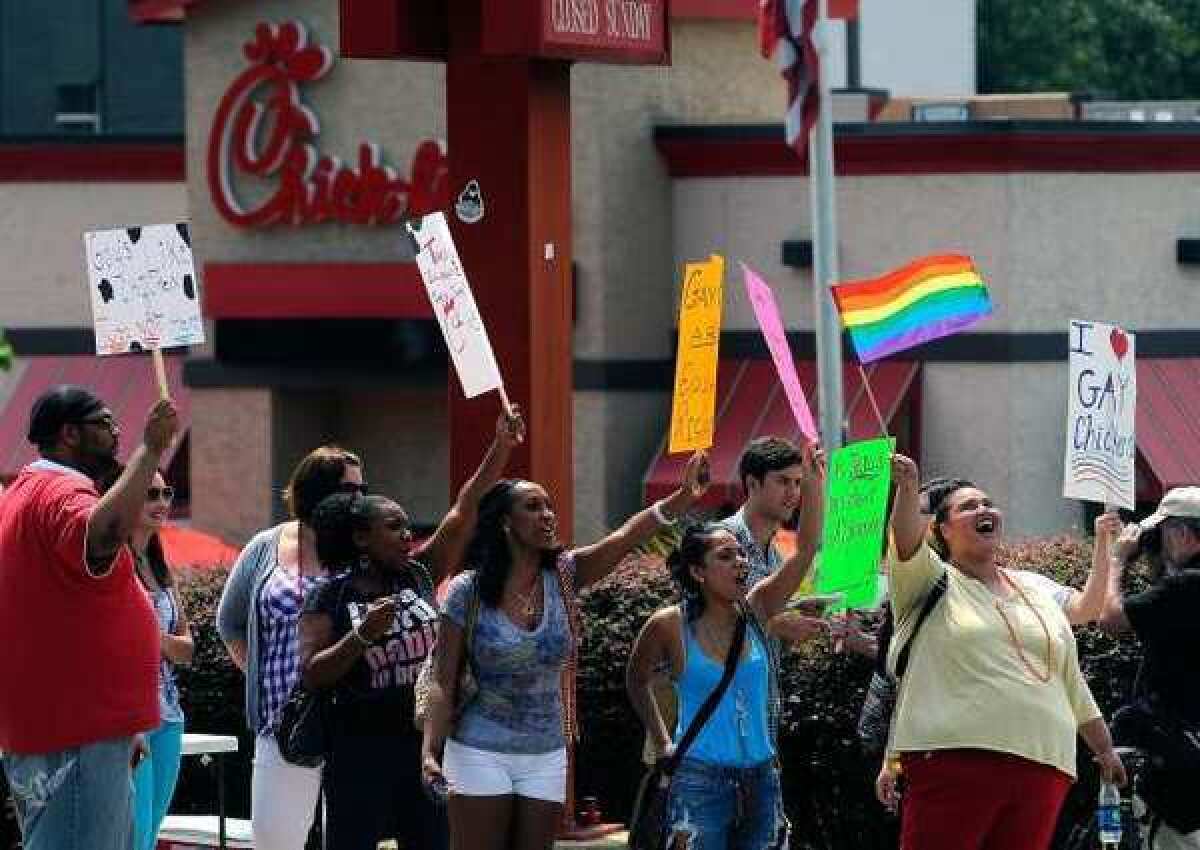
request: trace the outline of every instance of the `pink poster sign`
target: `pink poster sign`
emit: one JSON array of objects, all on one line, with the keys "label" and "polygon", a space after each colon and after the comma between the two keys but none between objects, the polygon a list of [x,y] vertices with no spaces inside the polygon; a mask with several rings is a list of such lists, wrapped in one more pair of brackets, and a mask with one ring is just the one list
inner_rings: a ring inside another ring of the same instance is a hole
[{"label": "pink poster sign", "polygon": [[812,442],[817,442],[819,438],[813,418],[797,374],[774,295],[769,285],[746,265],[742,264],[746,291],[793,413],[802,433]]}]

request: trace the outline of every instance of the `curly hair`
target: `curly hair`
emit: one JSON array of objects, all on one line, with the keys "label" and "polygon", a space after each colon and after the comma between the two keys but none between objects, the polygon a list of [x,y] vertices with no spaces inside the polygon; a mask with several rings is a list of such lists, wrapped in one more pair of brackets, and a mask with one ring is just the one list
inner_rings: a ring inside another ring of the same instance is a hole
[{"label": "curly hair", "polygon": [[[481,496],[475,530],[467,546],[465,560],[467,567],[476,571],[481,603],[493,608],[499,606],[512,564],[505,526],[517,498],[517,488],[523,481],[516,479],[500,479]],[[541,556],[541,569],[554,569],[556,561],[562,549],[545,550]]]},{"label": "curly hair", "polygon": [[316,536],[316,544],[319,562],[327,569],[334,572],[353,566],[361,559],[362,551],[354,540],[354,532],[368,530],[374,520],[391,500],[379,495],[364,496],[357,493],[345,493],[339,492],[325,497],[311,513],[311,526]]},{"label": "curly hair", "polygon": [[702,566],[713,535],[725,529],[716,522],[690,522],[683,530],[680,542],[667,558],[667,565],[672,578],[679,588],[685,617],[689,620],[696,620],[703,612],[705,603],[700,584],[690,570],[694,566]]}]

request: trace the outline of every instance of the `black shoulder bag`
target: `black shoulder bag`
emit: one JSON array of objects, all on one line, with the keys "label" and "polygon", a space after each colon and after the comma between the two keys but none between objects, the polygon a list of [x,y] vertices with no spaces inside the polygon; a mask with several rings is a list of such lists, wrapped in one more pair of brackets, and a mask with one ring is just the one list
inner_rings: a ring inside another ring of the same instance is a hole
[{"label": "black shoulder bag", "polygon": [[[872,759],[881,757],[886,748],[891,720],[895,707],[898,685],[907,669],[911,649],[923,625],[946,591],[948,584],[948,575],[944,571],[926,598],[911,635],[898,654],[894,677],[877,669],[873,672],[862,707],[857,727],[857,733],[863,752]],[[888,646],[880,646],[877,650],[882,653],[888,653]],[[886,616],[892,617],[890,609]]]},{"label": "black shoulder bag", "polygon": [[740,659],[747,627],[746,619],[743,615],[738,621],[725,664],[722,678],[695,715],[671,757],[659,761],[648,769],[639,786],[631,819],[628,842],[628,850],[662,850],[666,842],[668,813],[667,808],[671,777],[713,713],[728,688]]}]

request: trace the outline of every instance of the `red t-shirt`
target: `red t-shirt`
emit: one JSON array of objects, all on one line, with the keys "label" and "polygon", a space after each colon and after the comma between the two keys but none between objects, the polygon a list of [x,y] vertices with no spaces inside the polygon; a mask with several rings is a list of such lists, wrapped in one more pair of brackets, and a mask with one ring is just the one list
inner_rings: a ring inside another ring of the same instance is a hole
[{"label": "red t-shirt", "polygon": [[123,546],[107,574],[95,577],[87,571],[85,551],[87,526],[98,499],[94,485],[82,475],[60,469],[47,469],[34,466],[24,469],[0,498],[0,750],[23,754],[46,753],[149,730],[158,725],[157,672],[160,653],[159,629],[148,597],[136,579],[131,552]]}]

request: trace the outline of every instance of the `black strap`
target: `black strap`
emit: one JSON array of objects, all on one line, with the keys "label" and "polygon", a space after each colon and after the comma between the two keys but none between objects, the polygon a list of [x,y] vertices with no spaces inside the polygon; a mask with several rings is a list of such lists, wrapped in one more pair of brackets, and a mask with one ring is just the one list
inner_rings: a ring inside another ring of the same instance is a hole
[{"label": "black strap", "polygon": [[696,713],[671,757],[661,768],[668,774],[673,773],[713,713],[728,688],[739,662],[746,634],[747,624],[745,616],[739,616],[726,660],[722,678]]},{"label": "black strap", "polygon": [[921,628],[939,601],[946,592],[948,584],[948,574],[944,570],[927,597],[911,635],[900,651],[896,661],[895,676],[897,680],[901,679],[904,675],[908,666],[910,651]]}]

